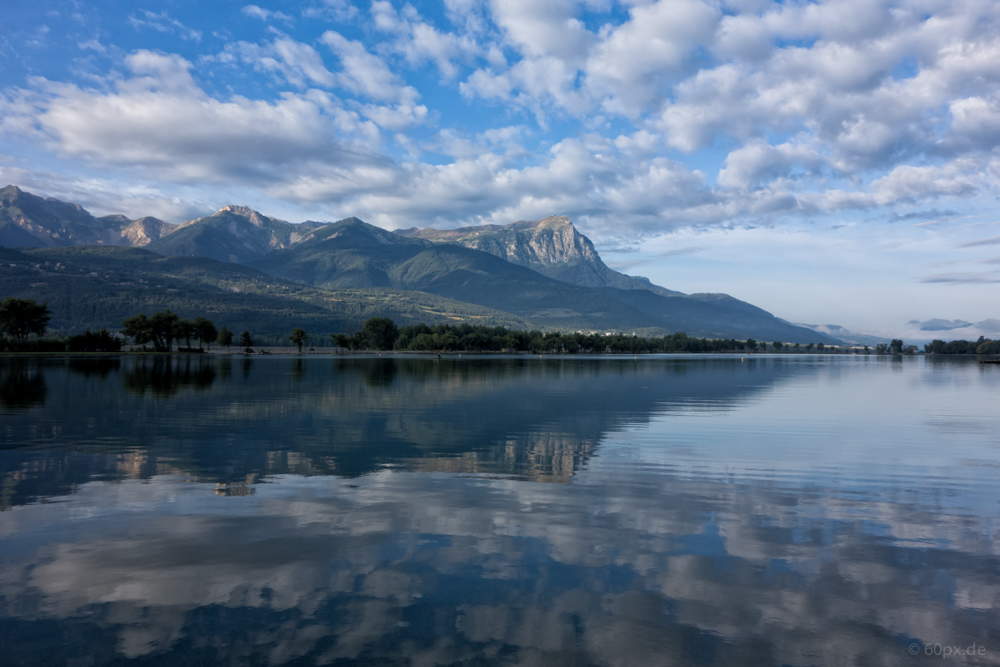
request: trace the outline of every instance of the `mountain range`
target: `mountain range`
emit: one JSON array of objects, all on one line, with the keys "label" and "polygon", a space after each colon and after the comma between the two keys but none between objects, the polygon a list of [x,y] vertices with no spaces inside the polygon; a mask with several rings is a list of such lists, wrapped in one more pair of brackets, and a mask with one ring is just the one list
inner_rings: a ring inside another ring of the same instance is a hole
[{"label": "mountain range", "polygon": [[[412,307],[396,308],[383,298],[383,308],[403,322],[465,321],[562,330],[611,331],[657,334],[680,331],[696,336],[807,343],[839,344],[829,333],[790,323],[748,303],[724,294],[683,294],[607,268],[592,243],[565,216],[452,230],[412,229],[390,232],[352,217],[335,223],[308,222],[295,224],[267,216],[244,206],[227,206],[214,214],[175,226],[154,218],[94,217],[79,205],[38,197],[11,185],[0,191],[0,245],[20,252],[23,265],[6,260],[0,268],[2,295],[25,296],[40,289],[72,291],[80,302],[110,298],[114,285],[95,286],[91,297],[77,286],[63,285],[71,273],[48,270],[43,278],[9,276],[10,263],[36,271],[56,265],[61,255],[84,264],[88,280],[128,269],[129,280],[118,280],[147,310],[169,301],[176,305],[188,294],[206,309],[214,298],[232,299],[223,277],[238,271],[241,284],[268,285],[253,294],[270,313],[282,311],[268,298],[321,309],[308,315],[310,326],[344,326],[353,313],[376,314],[372,294],[390,294]],[[291,312],[267,319],[275,334],[297,325],[291,320],[308,314]],[[79,312],[66,327],[97,326]],[[163,288],[169,277],[183,268],[183,284]],[[165,262],[164,258],[197,258],[197,266]],[[73,247],[77,254],[60,255]]]},{"label": "mountain range", "polygon": [[177,227],[153,217],[145,217],[133,220],[121,215],[94,217],[79,205],[64,202],[51,198],[45,199],[23,191],[14,186],[8,186],[0,190],[0,247],[54,247],[88,245],[105,245],[135,247],[142,247],[174,231]]}]

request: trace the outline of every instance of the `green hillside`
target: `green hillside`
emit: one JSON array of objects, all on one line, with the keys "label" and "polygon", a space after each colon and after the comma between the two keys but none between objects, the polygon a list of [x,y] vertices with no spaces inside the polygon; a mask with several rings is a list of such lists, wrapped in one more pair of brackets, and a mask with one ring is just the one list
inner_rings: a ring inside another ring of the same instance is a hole
[{"label": "green hillside", "polygon": [[235,262],[246,263],[264,256],[273,250],[283,248],[295,242],[320,223],[310,223],[295,225],[282,220],[265,216],[245,207],[227,206],[215,214],[185,223],[170,234],[151,243],[147,248],[159,254],[169,256],[192,256],[205,257],[224,262]]},{"label": "green hillside", "polygon": [[252,265],[272,275],[325,288],[387,287],[426,292],[511,313],[542,326],[559,329],[655,328],[661,326],[649,315],[597,290],[563,283],[486,253],[451,244],[439,244],[395,234],[353,218],[319,228],[300,243],[288,249],[273,252]]},{"label": "green hillside", "polygon": [[751,336],[758,340],[798,343],[821,342],[825,344],[838,344],[837,339],[786,322],[759,308],[725,295],[664,296],[645,290],[602,288],[605,292],[617,299],[649,314],[663,327],[672,331],[682,331],[691,336],[711,338],[734,338],[741,339]]},{"label": "green hillside", "polygon": [[12,296],[47,302],[53,315],[49,330],[69,334],[100,328],[119,329],[123,318],[139,312],[150,313],[167,308],[186,318],[202,315],[233,330],[246,330],[265,335],[286,335],[292,327],[301,327],[316,336],[359,327],[369,316],[387,316],[400,323],[470,323],[524,329],[531,328],[532,323],[509,314],[424,293],[388,288],[326,290],[307,287],[270,276],[250,267],[197,257],[163,257],[142,249],[110,247],[69,247],[12,250],[0,247],[0,297]]},{"label": "green hillside", "polygon": [[508,312],[543,326],[560,330],[624,330],[652,334],[683,331],[693,336],[720,338],[744,338],[837,344],[832,337],[784,322],[765,311],[726,295],[668,296],[645,289],[596,288],[566,283],[484,252],[453,243],[444,243],[388,232],[353,218],[319,228],[298,244],[284,250],[273,252],[252,264],[272,275],[327,288],[387,287],[427,292]]}]

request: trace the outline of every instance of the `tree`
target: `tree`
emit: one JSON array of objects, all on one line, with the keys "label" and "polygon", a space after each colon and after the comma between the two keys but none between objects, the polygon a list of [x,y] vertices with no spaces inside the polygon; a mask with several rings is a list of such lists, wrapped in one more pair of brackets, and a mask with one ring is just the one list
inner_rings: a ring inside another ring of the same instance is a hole
[{"label": "tree", "polygon": [[391,350],[396,340],[398,333],[397,327],[391,319],[374,317],[369,319],[364,323],[361,334],[361,338],[371,347],[378,350]]},{"label": "tree", "polygon": [[756,341],[752,338],[748,338],[745,343],[747,351],[750,352],[756,351],[758,345]]},{"label": "tree", "polygon": [[193,323],[195,335],[201,343],[205,343],[210,351],[210,344],[219,338],[219,333],[213,323],[209,320],[203,317],[196,317]]},{"label": "tree", "polygon": [[349,348],[353,348],[353,344],[354,338],[350,337],[346,334],[342,333],[335,334],[330,334],[331,338],[335,341],[336,346],[351,349]]},{"label": "tree", "polygon": [[185,339],[186,346],[189,350],[191,347],[191,338],[196,335],[195,327],[192,321],[184,319],[182,320],[178,320],[174,332],[174,336],[178,341],[178,348],[181,339]]},{"label": "tree", "polygon": [[809,343],[808,345],[807,343],[806,349],[807,353],[811,353],[813,348],[814,348],[814,343]]},{"label": "tree", "polygon": [[126,336],[132,338],[135,345],[144,345],[152,340],[152,329],[148,318],[143,312],[125,319],[122,324],[123,326],[121,333]]},{"label": "tree", "polygon": [[298,347],[298,353],[301,354],[303,344],[309,337],[303,329],[299,328],[293,328],[291,336],[289,336],[289,340]]},{"label": "tree", "polygon": [[247,354],[252,354],[253,352],[252,348],[253,342],[250,331],[244,331],[240,336],[239,343],[240,347],[244,348],[244,352]]},{"label": "tree", "polygon": [[976,353],[982,355],[1000,354],[1000,340],[994,341],[985,340],[977,346]]},{"label": "tree", "polygon": [[780,341],[774,341],[772,344],[773,348],[775,352],[781,352],[783,348],[783,343]]},{"label": "tree", "polygon": [[159,351],[170,351],[173,340],[177,337],[179,316],[167,310],[156,313],[149,318],[149,324],[151,332],[151,338],[155,348]]},{"label": "tree", "polygon": [[223,346],[228,350],[233,340],[233,333],[223,326],[219,332],[217,340],[219,344]]},{"label": "tree", "polygon": [[31,333],[41,336],[44,332],[51,318],[51,314],[47,307],[47,302],[38,305],[34,300],[8,297],[0,305],[0,333],[9,335],[18,342],[24,342]]},{"label": "tree", "polygon": [[122,344],[122,340],[114,335],[106,329],[93,332],[89,330],[82,334],[69,337],[66,342],[66,350],[72,352],[117,352],[121,350]]},{"label": "tree", "polygon": [[901,339],[894,339],[890,342],[889,347],[892,353],[898,355],[903,353],[904,343]]}]

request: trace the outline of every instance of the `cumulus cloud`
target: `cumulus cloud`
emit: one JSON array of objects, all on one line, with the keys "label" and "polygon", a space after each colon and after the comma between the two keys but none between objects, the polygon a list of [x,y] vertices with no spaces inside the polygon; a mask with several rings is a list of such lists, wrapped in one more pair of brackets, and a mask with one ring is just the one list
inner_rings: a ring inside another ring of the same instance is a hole
[{"label": "cumulus cloud", "polygon": [[274,102],[256,101],[237,96],[222,102],[202,92],[189,71],[193,64],[180,57],[139,50],[125,60],[131,75],[116,82],[113,92],[36,80],[36,91],[22,94],[4,108],[8,118],[4,128],[31,134],[62,155],[82,158],[93,163],[144,168],[149,175],[175,182],[247,183],[262,186],[281,178],[290,166],[299,171],[315,163],[349,166],[385,161],[371,151],[379,132],[373,125],[339,106],[334,98],[314,90],[301,95],[288,94]]},{"label": "cumulus cloud", "polygon": [[599,41],[590,52],[585,67],[587,84],[594,89],[593,94],[604,98],[603,106],[607,110],[633,116],[643,113],[663,97],[668,85],[680,77],[695,48],[711,40],[718,23],[719,12],[716,7],[694,0],[680,0],[673,2],[662,1],[630,8],[630,19],[620,26],[603,30]]},{"label": "cumulus cloud", "polygon": [[547,2],[536,2],[532,0],[493,0],[490,5],[493,19],[500,28],[506,40],[521,53],[530,57],[553,57],[563,61],[582,63],[591,47],[597,42],[597,36],[587,29],[585,25],[577,16],[580,10],[579,4],[570,0],[551,0]]},{"label": "cumulus cloud", "polygon": [[326,31],[320,39],[340,58],[342,69],[337,78],[339,85],[353,93],[382,102],[414,102],[420,95],[415,88],[404,84],[402,80],[397,74],[393,73],[383,59],[369,52],[361,42],[347,39],[335,31]]},{"label": "cumulus cloud", "polygon": [[[260,42],[232,40],[220,51],[192,62],[177,55],[140,51],[119,62],[116,70],[82,84],[37,79],[3,93],[0,132],[88,164],[143,169],[143,174],[173,182],[199,181],[259,188],[296,204],[332,203],[392,227],[406,221],[452,226],[565,213],[595,230],[652,234],[683,226],[728,225],[886,208],[903,216],[930,202],[990,196],[1000,174],[1000,38],[1000,10],[992,3],[903,0],[892,5],[854,0],[824,0],[816,3],[730,2],[725,9],[707,0],[653,0],[615,5],[605,0],[446,0],[443,17],[423,14],[408,3],[376,0],[363,13],[342,0],[315,0],[296,18],[251,4],[233,10],[264,21],[284,21],[288,33],[316,19],[352,22],[304,39],[271,28]],[[251,68],[270,77],[266,94],[220,94],[197,78]],[[131,25],[199,40],[200,34],[164,13],[137,11]],[[418,71],[431,65],[438,75],[436,91]],[[934,280],[983,280],[951,273]],[[421,163],[421,150],[438,156]],[[993,244],[988,238],[964,246]]]},{"label": "cumulus cloud", "polygon": [[415,8],[408,4],[402,12],[398,12],[388,0],[376,0],[371,7],[372,18],[377,29],[394,36],[393,48],[412,66],[418,66],[428,62],[433,62],[444,78],[451,79],[457,76],[459,70],[453,61],[457,59],[468,60],[479,51],[479,47],[469,36],[441,31],[431,24],[423,20]]},{"label": "cumulus cloud", "polygon": [[224,54],[215,58],[224,62],[236,59],[252,65],[257,70],[274,74],[294,86],[301,88],[311,84],[328,88],[335,85],[337,79],[326,67],[320,55],[313,47],[284,36],[263,45],[245,42],[238,42],[227,45]]},{"label": "cumulus cloud", "polygon": [[719,172],[717,183],[724,187],[746,188],[755,187],[781,177],[788,177],[796,166],[811,170],[820,169],[825,161],[814,149],[808,146],[789,143],[773,146],[759,139],[733,151],[726,158],[723,169]]}]

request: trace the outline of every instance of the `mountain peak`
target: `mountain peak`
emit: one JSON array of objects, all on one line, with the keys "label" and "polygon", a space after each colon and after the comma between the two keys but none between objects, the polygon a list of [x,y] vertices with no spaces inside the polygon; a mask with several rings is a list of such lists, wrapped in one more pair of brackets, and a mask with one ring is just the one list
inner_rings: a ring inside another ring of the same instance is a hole
[{"label": "mountain peak", "polygon": [[577,230],[569,217],[564,215],[550,215],[549,217],[534,221],[525,221],[523,220],[512,223],[505,227],[517,230],[522,230],[535,229],[539,230],[544,229],[552,229],[571,228],[575,231]]},{"label": "mountain peak", "polygon": [[237,205],[227,205],[218,211],[216,215],[224,213],[229,213],[233,215],[246,218],[254,225],[258,227],[263,226],[272,219],[245,205],[241,206]]},{"label": "mountain peak", "polygon": [[0,189],[0,225],[7,228],[1,235],[0,245],[16,245],[58,247],[88,245],[141,246],[172,231],[173,227],[161,221],[141,223],[141,231],[135,228],[135,222],[122,215],[111,215],[95,218],[79,204],[62,201],[52,197],[44,198],[23,190],[13,184]]},{"label": "mountain peak", "polygon": [[629,276],[616,272],[604,264],[591,241],[577,230],[571,219],[564,215],[552,215],[538,220],[530,221],[522,220],[502,226],[491,224],[449,230],[419,229],[415,228],[396,230],[396,234],[441,243],[454,243],[485,252],[559,280],[587,287],[613,287],[618,289],[651,291],[662,296],[670,296],[682,294],[651,284],[647,278]]}]

